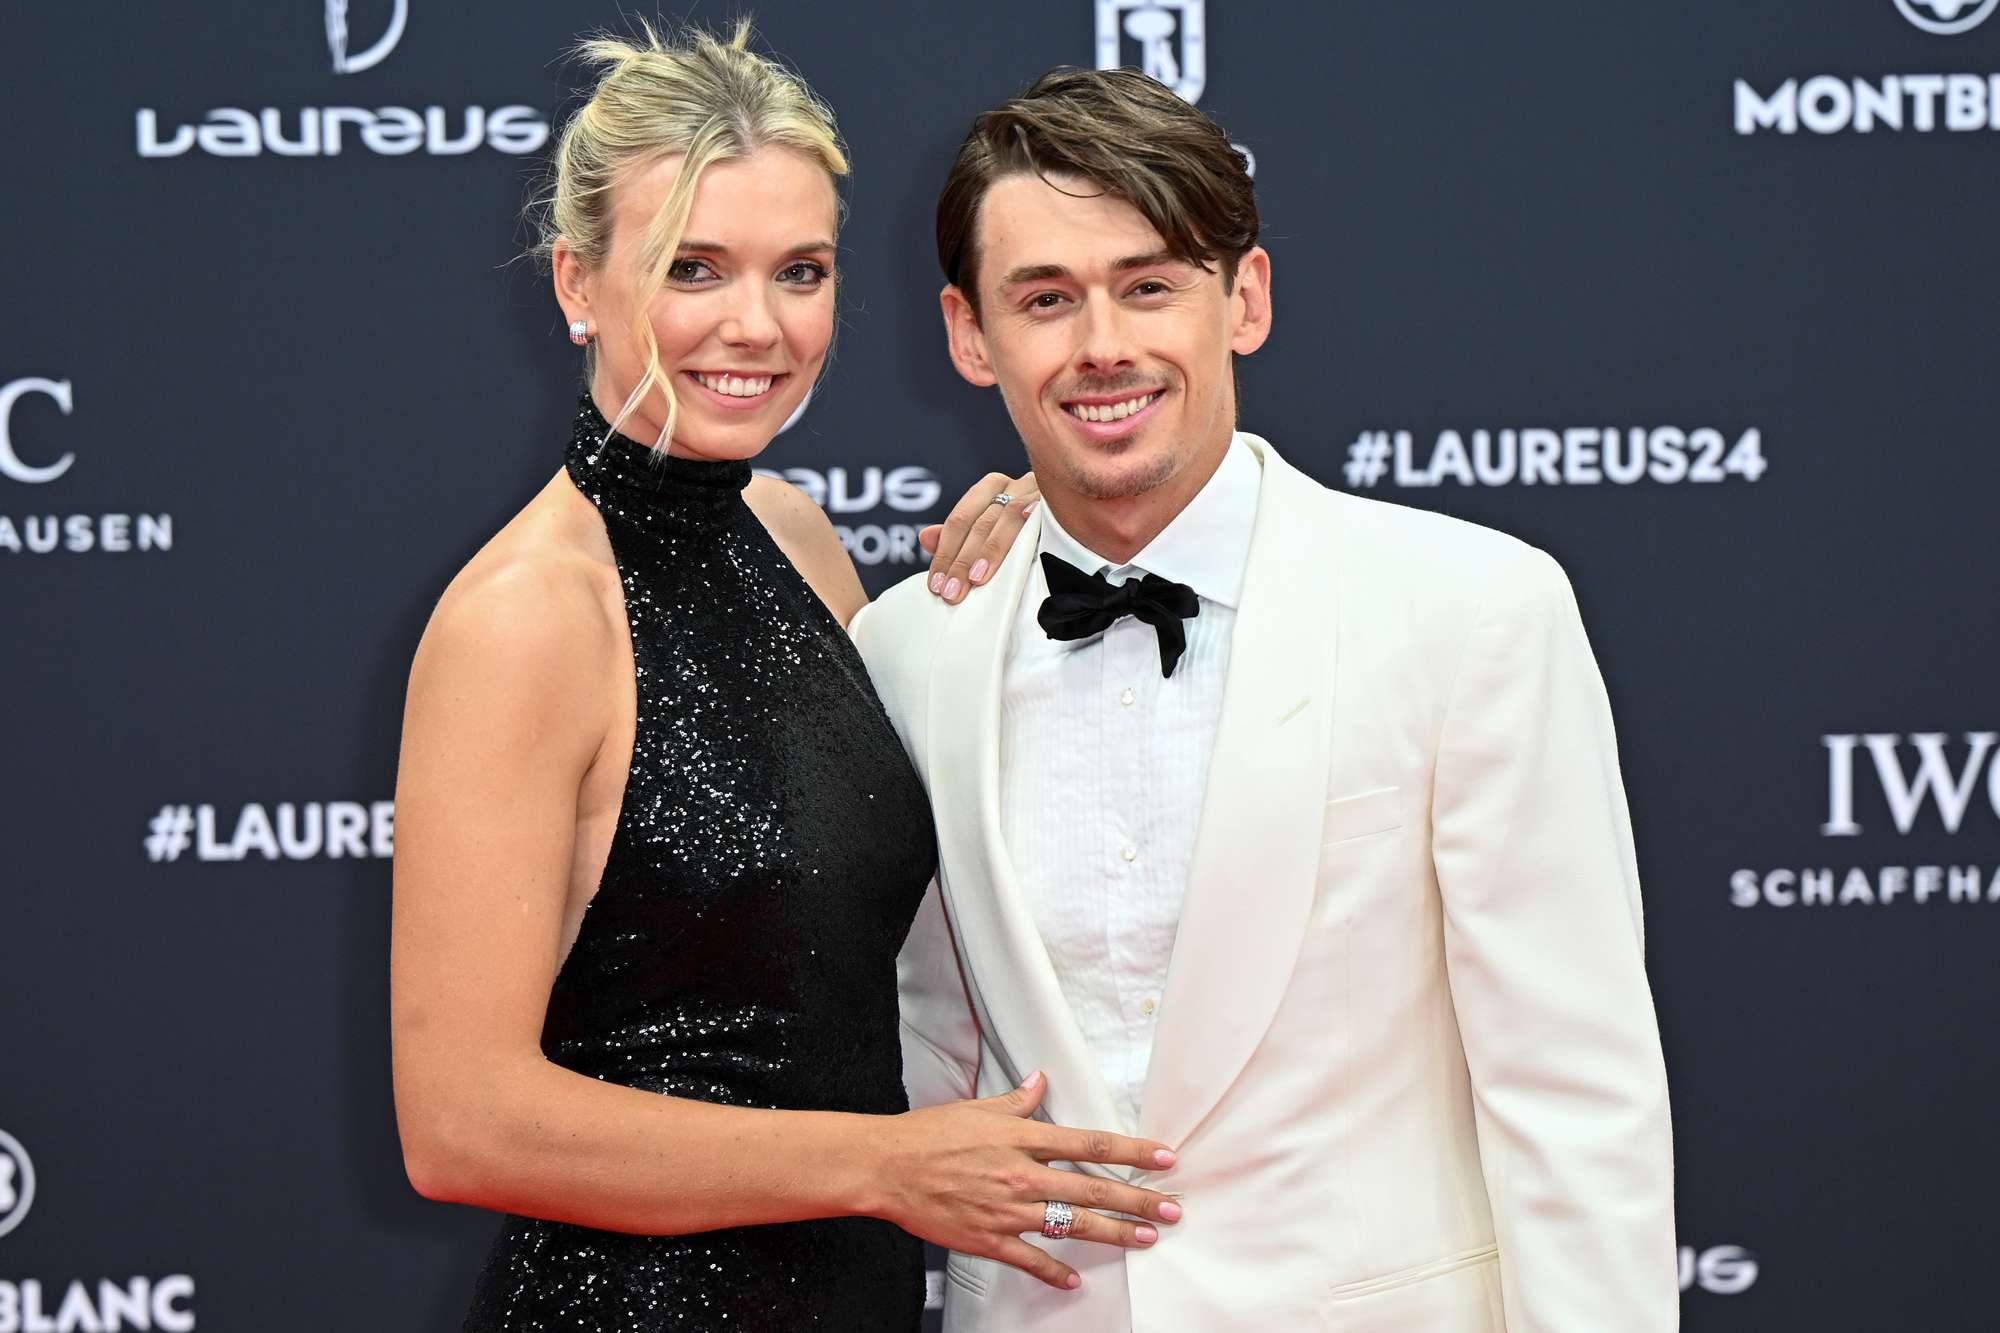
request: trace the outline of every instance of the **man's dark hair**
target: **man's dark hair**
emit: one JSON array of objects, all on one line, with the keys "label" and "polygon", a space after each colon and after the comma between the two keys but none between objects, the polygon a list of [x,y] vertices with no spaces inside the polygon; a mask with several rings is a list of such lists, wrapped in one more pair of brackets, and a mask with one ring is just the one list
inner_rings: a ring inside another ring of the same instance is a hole
[{"label": "man's dark hair", "polygon": [[978,117],[957,153],[937,205],[937,241],[940,262],[948,281],[960,289],[978,318],[976,226],[982,200],[994,181],[1016,174],[1078,177],[1131,204],[1159,232],[1172,256],[1205,269],[1220,260],[1225,287],[1233,287],[1238,261],[1258,240],[1259,218],[1247,161],[1215,122],[1153,78],[1130,69],[1091,70],[1062,65],[1041,76],[1025,92]]}]

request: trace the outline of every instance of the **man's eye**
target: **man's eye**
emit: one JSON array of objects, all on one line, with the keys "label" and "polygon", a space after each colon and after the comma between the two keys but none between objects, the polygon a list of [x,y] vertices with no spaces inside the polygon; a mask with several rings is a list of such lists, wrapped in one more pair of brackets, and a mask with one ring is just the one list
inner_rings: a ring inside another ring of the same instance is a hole
[{"label": "man's eye", "polygon": [[1168,289],[1164,283],[1156,280],[1146,280],[1136,285],[1133,289],[1133,295],[1152,295],[1166,292]]},{"label": "man's eye", "polygon": [[1061,294],[1052,292],[1042,292],[1030,299],[1030,307],[1038,309],[1052,309],[1064,299]]}]

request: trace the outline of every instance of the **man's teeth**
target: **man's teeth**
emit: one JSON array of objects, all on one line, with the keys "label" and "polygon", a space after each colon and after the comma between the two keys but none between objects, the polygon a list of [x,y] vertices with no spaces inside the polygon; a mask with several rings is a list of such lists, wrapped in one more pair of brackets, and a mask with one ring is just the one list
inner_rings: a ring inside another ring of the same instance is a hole
[{"label": "man's teeth", "polygon": [[769,390],[773,382],[773,376],[743,377],[731,375],[710,375],[694,371],[695,378],[707,388],[729,396],[748,397],[759,396]]},{"label": "man's teeth", "polygon": [[1065,410],[1082,420],[1094,422],[1105,422],[1121,420],[1147,407],[1162,394],[1156,392],[1114,404],[1101,406],[1081,404],[1069,405]]}]

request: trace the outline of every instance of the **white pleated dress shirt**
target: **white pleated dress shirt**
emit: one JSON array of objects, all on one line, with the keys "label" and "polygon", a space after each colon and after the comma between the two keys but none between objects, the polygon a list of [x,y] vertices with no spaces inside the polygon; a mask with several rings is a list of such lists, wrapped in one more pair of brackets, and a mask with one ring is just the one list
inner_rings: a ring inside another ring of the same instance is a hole
[{"label": "white pleated dress shirt", "polygon": [[[1223,696],[1233,630],[1258,503],[1262,467],[1242,438],[1233,438],[1218,469],[1192,501],[1129,563],[1115,566],[1078,544],[1044,504],[1037,564],[1023,593],[1004,666],[1000,764],[1001,819],[1006,846],[1066,999],[1129,1129],[1136,1128],[1160,1005],[1177,932]],[[1190,586],[1200,598],[1199,616],[1184,622],[1188,645],[1172,677],[1162,679],[1156,630],[1137,618],[1122,618],[1094,639],[1051,641],[1036,620],[1047,591],[1040,551],[1119,584],[1149,573]]]}]

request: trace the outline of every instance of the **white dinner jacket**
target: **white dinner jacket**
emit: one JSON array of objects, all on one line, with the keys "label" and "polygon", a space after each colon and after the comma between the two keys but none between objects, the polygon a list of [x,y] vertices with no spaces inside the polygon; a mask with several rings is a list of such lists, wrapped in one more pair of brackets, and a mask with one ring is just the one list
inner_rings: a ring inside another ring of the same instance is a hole
[{"label": "white dinner jacket", "polygon": [[1265,473],[1204,804],[1138,1126],[1124,1126],[1066,1004],[1007,858],[997,796],[1002,661],[1039,532],[1033,518],[992,582],[950,608],[912,577],[856,619],[856,642],[934,803],[942,867],[902,956],[906,1074],[915,1104],[1004,1092],[1037,1067],[1050,1078],[1044,1117],[1074,1127],[1128,1130],[1178,1148],[1175,1170],[1117,1174],[1185,1197],[1185,1218],[1148,1251],[1044,1240],[1083,1275],[1081,1289],[1062,1293],[994,1260],[951,1254],[946,1273],[948,1333],[1664,1333],[1678,1326],[1667,1089],[1644,957],[1637,872],[1607,699],[1565,577],[1549,556],[1490,529],[1324,489],[1248,434]]}]

